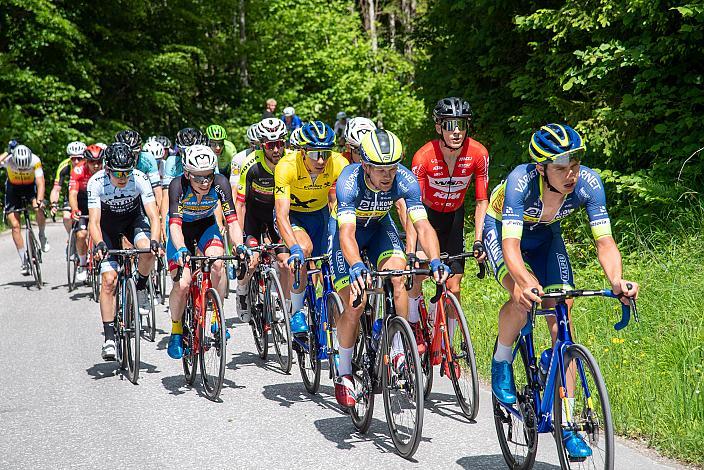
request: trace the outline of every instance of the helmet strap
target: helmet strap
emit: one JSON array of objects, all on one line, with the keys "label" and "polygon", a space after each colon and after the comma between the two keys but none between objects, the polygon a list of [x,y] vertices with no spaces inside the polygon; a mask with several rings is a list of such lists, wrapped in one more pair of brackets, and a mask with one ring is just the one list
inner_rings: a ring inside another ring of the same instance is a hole
[{"label": "helmet strap", "polygon": [[549,190],[556,193],[563,194],[558,190],[550,183],[547,172],[547,166],[544,165],[544,174],[543,176],[546,184]]}]

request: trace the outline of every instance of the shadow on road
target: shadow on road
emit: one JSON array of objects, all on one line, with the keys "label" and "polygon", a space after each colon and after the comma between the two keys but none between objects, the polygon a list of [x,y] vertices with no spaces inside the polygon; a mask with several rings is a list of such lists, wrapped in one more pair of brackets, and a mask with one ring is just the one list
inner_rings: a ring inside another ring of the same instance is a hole
[{"label": "shadow on road", "polygon": [[473,420],[471,421],[464,417],[459,406],[458,407],[455,395],[446,394],[431,392],[429,398],[425,399],[425,409],[442,417],[446,417],[462,423],[473,424],[477,423]]},{"label": "shadow on road", "polygon": [[[0,287],[6,287],[4,286],[13,287],[23,287],[27,289],[27,290],[38,290],[34,281],[35,280],[28,280],[26,281],[19,281],[9,282],[2,284],[0,284]],[[41,284],[45,286],[46,283]],[[35,287],[35,289],[30,288]]]},{"label": "shadow on road", "polygon": [[347,415],[337,404],[334,398],[334,388],[330,386],[321,385],[318,394],[313,395],[307,392],[301,382],[295,383],[288,383],[269,385],[264,385],[263,396],[269,400],[276,402],[281,406],[288,408],[297,403],[308,403],[312,402],[316,404],[321,408],[334,411],[341,415]]},{"label": "shadow on road", "polygon": [[70,299],[74,301],[79,300],[85,298],[91,297],[91,292],[74,292],[73,294],[69,296]]},{"label": "shadow on road", "polygon": [[[465,469],[487,469],[506,468],[506,463],[502,455],[482,455],[462,457],[456,461],[458,465]],[[536,462],[532,468],[536,470],[551,470],[560,469],[560,466],[557,466],[541,462]]]},{"label": "shadow on road", "polygon": [[108,377],[114,377],[118,375],[118,369],[117,362],[114,361],[106,362],[97,363],[85,371],[95,380],[102,379]]}]

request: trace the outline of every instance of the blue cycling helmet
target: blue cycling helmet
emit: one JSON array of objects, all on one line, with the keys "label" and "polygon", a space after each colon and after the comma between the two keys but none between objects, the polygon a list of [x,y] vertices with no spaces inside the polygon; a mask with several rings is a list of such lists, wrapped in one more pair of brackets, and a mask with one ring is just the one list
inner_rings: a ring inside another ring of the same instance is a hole
[{"label": "blue cycling helmet", "polygon": [[585,152],[586,148],[580,134],[571,127],[566,125],[552,123],[543,126],[532,135],[529,147],[529,153],[533,161],[537,163],[547,163],[554,162],[558,159],[569,159],[579,157]]},{"label": "blue cycling helmet", "polygon": [[303,126],[299,137],[299,141],[305,149],[319,150],[324,149],[331,149],[334,147],[336,140],[335,134],[330,126],[320,121],[313,121]]}]

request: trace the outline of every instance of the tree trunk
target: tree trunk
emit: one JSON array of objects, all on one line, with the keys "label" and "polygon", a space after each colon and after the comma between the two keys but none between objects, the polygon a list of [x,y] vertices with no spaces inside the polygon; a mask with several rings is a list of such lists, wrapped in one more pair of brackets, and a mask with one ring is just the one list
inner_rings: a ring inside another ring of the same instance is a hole
[{"label": "tree trunk", "polygon": [[395,48],[396,24],[396,15],[395,11],[391,10],[389,13],[389,38],[391,45],[392,48]]},{"label": "tree trunk", "polygon": [[367,0],[368,11],[369,25],[369,31],[371,42],[372,51],[376,53],[378,45],[377,39],[376,20],[376,0]]},{"label": "tree trunk", "polygon": [[246,44],[246,15],[245,0],[239,0],[239,18],[235,19],[235,26],[239,25],[239,47],[241,56],[240,61],[240,78],[243,89],[249,86],[249,77],[248,68],[247,53],[245,48]]}]

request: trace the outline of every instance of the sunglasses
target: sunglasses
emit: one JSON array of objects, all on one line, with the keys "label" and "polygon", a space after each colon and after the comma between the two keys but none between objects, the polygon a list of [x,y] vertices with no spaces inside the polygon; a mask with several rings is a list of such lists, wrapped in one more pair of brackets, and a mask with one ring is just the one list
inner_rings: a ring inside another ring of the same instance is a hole
[{"label": "sunglasses", "polygon": [[284,147],[285,143],[283,140],[279,140],[275,141],[271,141],[265,142],[262,144],[265,149],[270,150],[271,150]]},{"label": "sunglasses", "polygon": [[399,163],[390,164],[384,165],[378,165],[373,163],[367,162],[365,162],[366,165],[370,167],[374,170],[386,170],[397,169],[399,165]]},{"label": "sunglasses", "polygon": [[201,184],[207,184],[211,182],[214,178],[214,173],[211,173],[207,175],[200,175],[188,174],[190,175],[190,179],[196,183]]},{"label": "sunglasses", "polygon": [[466,131],[469,126],[468,120],[464,119],[452,119],[448,120],[443,120],[441,123],[441,128],[446,131],[453,132],[456,128],[460,131]]},{"label": "sunglasses", "polygon": [[573,162],[577,162],[579,163],[586,152],[586,147],[580,147],[561,154],[552,160],[552,163],[559,165],[568,165]]},{"label": "sunglasses", "polygon": [[111,174],[114,178],[119,179],[128,178],[132,175],[133,171],[134,170],[127,170],[125,171],[111,171]]},{"label": "sunglasses", "polygon": [[222,148],[224,145],[224,141],[210,141],[210,147],[213,148]]},{"label": "sunglasses", "polygon": [[330,150],[314,150],[310,151],[306,151],[306,156],[311,159],[316,161],[320,159],[326,160],[331,157],[332,151]]},{"label": "sunglasses", "polygon": [[85,158],[82,156],[72,156],[74,157],[70,157],[71,161],[75,163],[75,162],[79,162],[83,160]]}]

